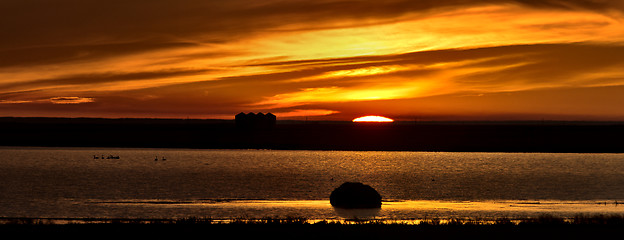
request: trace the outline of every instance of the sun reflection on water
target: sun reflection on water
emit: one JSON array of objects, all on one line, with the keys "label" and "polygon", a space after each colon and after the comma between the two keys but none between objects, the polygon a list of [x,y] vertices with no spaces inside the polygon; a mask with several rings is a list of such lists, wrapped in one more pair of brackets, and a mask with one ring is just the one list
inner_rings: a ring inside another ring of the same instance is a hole
[{"label": "sun reflection on water", "polygon": [[[441,223],[451,220],[462,219],[468,221],[477,221],[484,223],[501,219],[515,220],[541,216],[546,213],[556,217],[571,218],[581,214],[595,215],[602,214],[624,214],[624,206],[615,201],[570,201],[548,200],[518,200],[460,201],[426,200],[418,200],[398,201],[388,200],[384,201],[381,208],[369,209],[341,209],[332,207],[328,200],[229,200],[223,201],[201,200],[201,201],[170,204],[155,204],[148,201],[138,201],[134,204],[139,204],[145,207],[173,207],[173,206],[189,208],[217,209],[222,211],[226,214],[213,216],[215,220],[240,219],[242,215],[251,219],[304,217],[308,222],[331,221],[346,223],[353,221],[376,221],[387,223],[420,224],[424,221],[434,221]],[[127,202],[113,204],[133,204]],[[255,215],[251,213],[261,213],[261,215]],[[292,215],[296,213],[303,215]]]}]

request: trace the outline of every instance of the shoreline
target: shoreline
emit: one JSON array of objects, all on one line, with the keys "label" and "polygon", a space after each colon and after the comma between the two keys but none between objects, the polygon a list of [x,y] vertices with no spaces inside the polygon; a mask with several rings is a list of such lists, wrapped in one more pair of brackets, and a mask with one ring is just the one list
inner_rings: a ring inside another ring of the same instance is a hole
[{"label": "shoreline", "polygon": [[111,224],[144,225],[156,224],[165,225],[400,225],[423,226],[458,226],[463,225],[482,226],[503,225],[509,226],[516,225],[610,225],[624,225],[624,213],[594,214],[579,214],[569,217],[561,217],[545,213],[534,217],[526,217],[516,218],[500,217],[486,218],[482,217],[470,218],[466,217],[434,218],[388,219],[364,218],[312,219],[304,217],[276,217],[248,218],[240,217],[224,219],[205,217],[159,218],[133,218],[77,217],[0,217],[0,225],[84,225]]},{"label": "shoreline", "polygon": [[0,146],[11,147],[100,147],[123,148],[177,148],[200,149],[260,149],[283,150],[334,150],[357,151],[415,151],[438,152],[538,152],[561,153],[624,153],[624,145],[620,144],[624,131],[624,122],[424,122],[404,122],[385,124],[361,124],[349,122],[320,122],[278,121],[276,125],[269,129],[238,128],[233,120],[140,119],[5,118],[0,118],[0,129],[3,133]]},{"label": "shoreline", "polygon": [[54,236],[73,237],[95,236],[106,237],[124,236],[151,237],[194,237],[198,234],[205,234],[216,237],[250,238],[269,237],[273,239],[328,239],[361,238],[368,239],[409,237],[447,239],[469,238],[492,239],[531,239],[538,238],[573,239],[585,239],[624,233],[624,216],[602,216],[586,217],[580,216],[571,222],[545,215],[539,218],[526,220],[516,223],[503,219],[493,223],[487,223],[474,221],[450,220],[444,223],[433,220],[418,224],[382,223],[375,221],[357,222],[345,224],[334,222],[323,222],[311,223],[304,219],[295,218],[283,219],[270,219],[240,220],[229,223],[216,223],[208,219],[194,218],[173,222],[162,220],[149,223],[132,220],[125,222],[119,219],[104,223],[62,224],[54,224],[32,221],[6,223],[0,224],[0,233],[6,236],[41,236],[50,237]]}]

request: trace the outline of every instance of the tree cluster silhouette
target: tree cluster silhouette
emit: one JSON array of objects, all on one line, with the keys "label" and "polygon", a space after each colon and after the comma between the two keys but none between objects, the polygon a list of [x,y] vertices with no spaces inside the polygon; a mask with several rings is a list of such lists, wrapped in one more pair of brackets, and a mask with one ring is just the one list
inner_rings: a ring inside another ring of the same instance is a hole
[{"label": "tree cluster silhouette", "polygon": [[276,122],[276,116],[271,113],[264,114],[260,112],[256,114],[252,112],[246,114],[242,112],[235,116],[235,122],[237,128],[246,129],[271,129],[275,126]]}]

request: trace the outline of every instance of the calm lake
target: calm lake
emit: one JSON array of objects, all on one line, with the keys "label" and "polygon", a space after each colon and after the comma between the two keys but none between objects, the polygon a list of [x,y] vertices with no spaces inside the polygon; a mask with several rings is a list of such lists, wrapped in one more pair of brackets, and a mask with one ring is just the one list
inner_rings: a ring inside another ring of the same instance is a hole
[{"label": "calm lake", "polygon": [[329,203],[330,192],[345,181],[358,181],[373,187],[383,196],[382,209],[366,213],[378,219],[473,218],[523,218],[547,214],[564,217],[572,217],[579,214],[624,214],[624,177],[624,154],[497,153],[314,151],[250,150],[127,149],[99,148],[0,148],[0,217],[73,218],[170,218],[209,217],[217,219],[279,217],[303,217],[311,219],[340,219],[357,214],[333,209]]}]

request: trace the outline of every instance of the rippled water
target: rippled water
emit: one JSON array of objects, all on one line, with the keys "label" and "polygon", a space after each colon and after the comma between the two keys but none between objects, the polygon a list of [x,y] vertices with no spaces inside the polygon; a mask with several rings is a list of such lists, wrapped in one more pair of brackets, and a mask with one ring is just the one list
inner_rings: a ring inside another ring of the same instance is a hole
[{"label": "rippled water", "polygon": [[[38,148],[1,148],[0,156],[0,217],[102,217],[159,218],[207,217],[219,218],[302,217],[316,219],[335,219],[345,215],[329,206],[328,195],[344,181],[360,181],[377,189],[384,199],[383,208],[374,214],[379,218],[407,219],[430,217],[471,217],[476,218],[533,216],[546,213],[565,216],[583,213],[613,213],[624,214],[624,190],[624,154],[498,153],[398,152],[315,151],[230,150]],[[119,156],[119,159],[100,159],[109,155]]]}]

